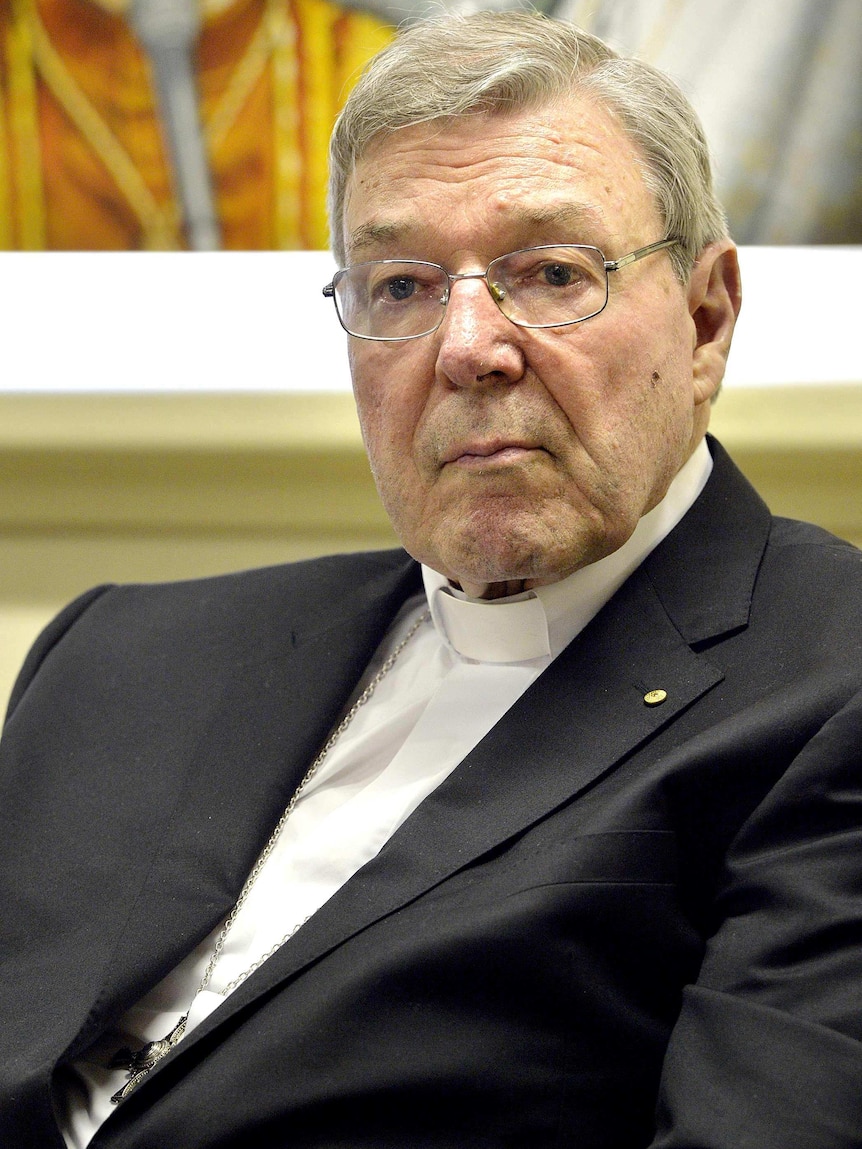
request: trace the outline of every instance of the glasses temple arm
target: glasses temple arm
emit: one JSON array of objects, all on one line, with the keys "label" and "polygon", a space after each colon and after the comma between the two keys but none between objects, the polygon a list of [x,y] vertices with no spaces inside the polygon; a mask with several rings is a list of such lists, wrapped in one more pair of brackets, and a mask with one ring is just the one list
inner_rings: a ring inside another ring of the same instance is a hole
[{"label": "glasses temple arm", "polygon": [[656,242],[640,248],[616,260],[604,260],[605,271],[616,271],[655,252],[680,243],[678,239],[671,237]]}]

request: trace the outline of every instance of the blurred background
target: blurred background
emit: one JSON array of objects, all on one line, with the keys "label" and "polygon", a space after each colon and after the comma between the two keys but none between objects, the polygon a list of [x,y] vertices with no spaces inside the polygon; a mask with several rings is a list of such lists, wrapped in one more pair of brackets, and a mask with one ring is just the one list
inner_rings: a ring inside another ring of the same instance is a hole
[{"label": "blurred background", "polygon": [[[332,3],[327,0],[0,0],[0,308],[5,323],[0,378],[0,706],[34,632],[71,596],[99,581],[182,577],[394,542],[373,490],[351,405],[342,334],[319,290],[333,272],[325,220],[326,146],[331,125],[362,63],[393,36],[395,26],[445,8],[519,6],[513,3]],[[857,341],[862,245],[862,5],[856,0],[547,0],[538,6],[558,19],[572,20],[674,75],[700,112],[713,147],[717,182],[744,259],[746,304],[714,428],[776,511],[811,519],[862,543],[862,367]]]}]

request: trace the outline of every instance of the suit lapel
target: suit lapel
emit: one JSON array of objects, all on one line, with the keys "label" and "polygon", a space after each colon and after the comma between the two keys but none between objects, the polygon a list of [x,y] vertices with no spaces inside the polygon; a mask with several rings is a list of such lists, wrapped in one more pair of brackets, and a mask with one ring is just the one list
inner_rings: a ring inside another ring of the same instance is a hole
[{"label": "suit lapel", "polygon": [[771,528],[771,515],[766,505],[729,458],[719,443],[710,436],[708,440],[714,463],[713,473],[702,494],[667,539],[648,558],[642,568],[679,633],[695,647],[747,626],[756,579]]}]

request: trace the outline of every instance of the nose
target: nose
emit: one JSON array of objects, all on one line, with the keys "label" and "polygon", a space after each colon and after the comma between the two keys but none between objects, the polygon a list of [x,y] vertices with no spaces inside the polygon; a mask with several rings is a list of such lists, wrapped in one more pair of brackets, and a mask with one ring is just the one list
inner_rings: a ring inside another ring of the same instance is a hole
[{"label": "nose", "polygon": [[493,298],[487,283],[481,273],[451,276],[448,302],[444,320],[437,332],[438,348],[436,367],[437,378],[450,386],[471,387],[517,382],[524,374],[523,331],[503,315]]}]

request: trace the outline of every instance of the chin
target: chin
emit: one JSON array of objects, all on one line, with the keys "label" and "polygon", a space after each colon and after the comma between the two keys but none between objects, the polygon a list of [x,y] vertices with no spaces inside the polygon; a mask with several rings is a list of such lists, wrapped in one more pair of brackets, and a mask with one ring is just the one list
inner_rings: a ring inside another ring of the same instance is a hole
[{"label": "chin", "polygon": [[393,520],[405,547],[415,558],[457,582],[496,583],[517,581],[552,582],[604,557],[623,544],[638,520],[629,523],[620,515],[612,518],[595,509],[579,512],[568,503],[562,506],[547,499],[537,498],[527,505],[525,500],[484,500],[482,504],[464,508],[440,508],[420,522],[413,521],[409,530],[398,530],[404,523]]},{"label": "chin", "polygon": [[580,564],[570,551],[548,550],[537,545],[535,540],[522,541],[521,545],[489,546],[476,538],[466,540],[466,545],[453,546],[454,539],[447,540],[449,545],[441,549],[439,559],[444,565],[448,576],[458,582],[481,583],[528,582],[552,582],[564,577]]},{"label": "chin", "polygon": [[451,534],[441,540],[432,557],[420,560],[444,573],[456,582],[487,583],[522,582],[539,585],[557,581],[611,554],[625,542],[632,531],[620,531],[618,536],[609,532],[555,531],[546,528],[528,535],[523,532],[510,532],[503,538],[490,539],[479,535]]}]

